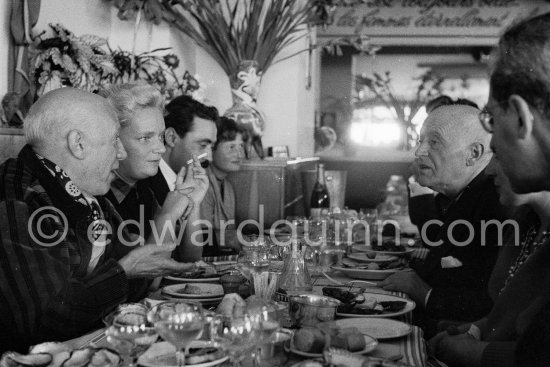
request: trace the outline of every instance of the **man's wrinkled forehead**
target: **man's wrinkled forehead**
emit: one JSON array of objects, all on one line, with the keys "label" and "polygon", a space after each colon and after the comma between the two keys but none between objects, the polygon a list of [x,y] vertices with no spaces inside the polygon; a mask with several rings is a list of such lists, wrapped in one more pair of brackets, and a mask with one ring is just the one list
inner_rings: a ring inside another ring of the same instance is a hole
[{"label": "man's wrinkled forehead", "polygon": [[421,132],[421,136],[426,137],[433,137],[435,136],[446,139],[451,132],[449,121],[444,114],[437,114],[433,111],[426,119],[422,127]]},{"label": "man's wrinkled forehead", "polygon": [[436,131],[445,137],[450,140],[461,135],[460,133],[471,129],[477,130],[479,127],[479,109],[470,106],[460,105],[453,105],[451,106],[442,106],[434,110],[429,114],[424,123],[423,128],[426,127],[426,131]]}]

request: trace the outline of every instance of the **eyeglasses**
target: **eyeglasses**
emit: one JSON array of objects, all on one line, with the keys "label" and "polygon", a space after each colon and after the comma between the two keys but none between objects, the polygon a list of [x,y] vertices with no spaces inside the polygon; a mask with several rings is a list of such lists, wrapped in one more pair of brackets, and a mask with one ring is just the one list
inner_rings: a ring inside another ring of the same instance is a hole
[{"label": "eyeglasses", "polygon": [[[487,132],[492,134],[494,129],[494,117],[492,113],[487,110],[487,106],[481,110],[481,111],[478,116],[480,122],[482,126]],[[507,103],[507,101],[502,101],[504,102],[499,102],[498,105],[501,106]]]},{"label": "eyeglasses", "polygon": [[490,112],[485,108],[479,113],[478,117],[480,122],[482,126],[487,132],[492,134],[493,132],[494,119],[492,113]]}]

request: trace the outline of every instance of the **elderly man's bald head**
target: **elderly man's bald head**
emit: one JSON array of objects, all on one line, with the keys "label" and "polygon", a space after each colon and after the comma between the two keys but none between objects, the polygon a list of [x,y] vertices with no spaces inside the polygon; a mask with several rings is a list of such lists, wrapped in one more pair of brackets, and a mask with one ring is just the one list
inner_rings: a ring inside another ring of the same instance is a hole
[{"label": "elderly man's bald head", "polygon": [[126,159],[126,153],[118,138],[119,125],[116,112],[106,99],[91,93],[71,88],[62,88],[47,93],[33,105],[25,121],[25,133],[28,144],[32,146],[33,150],[56,164],[63,169],[82,192],[89,195],[103,195],[109,190],[110,184],[114,177],[114,172],[118,167],[118,160]]},{"label": "elderly man's bald head", "polygon": [[[91,93],[72,88],[60,88],[47,93],[40,98],[31,108],[25,120],[25,135],[28,144],[36,148],[43,149],[64,140],[69,132],[76,129],[93,136],[103,128],[118,129],[118,124],[115,110],[106,99]],[[107,126],[98,126],[96,122],[100,119],[107,122]]]},{"label": "elderly man's bald head", "polygon": [[478,119],[479,110],[475,107],[464,105],[444,105],[433,110],[426,119],[420,133],[420,144],[415,153],[416,157],[415,162],[419,171],[418,178],[419,183],[451,197],[455,196],[465,188],[488,164],[492,155],[489,148],[490,136],[482,127]]},{"label": "elderly man's bald head", "polygon": [[483,144],[485,147],[489,147],[491,135],[484,130],[479,120],[479,116],[480,110],[474,107],[466,105],[448,105],[437,108],[430,113],[425,121],[424,125],[432,125],[437,129],[445,136],[465,144],[470,144],[476,142]]}]

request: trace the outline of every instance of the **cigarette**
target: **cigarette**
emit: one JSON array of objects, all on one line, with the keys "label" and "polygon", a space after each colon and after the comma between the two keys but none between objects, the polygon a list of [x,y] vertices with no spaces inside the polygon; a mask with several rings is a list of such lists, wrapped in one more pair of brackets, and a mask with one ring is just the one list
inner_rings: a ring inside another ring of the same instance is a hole
[{"label": "cigarette", "polygon": [[[201,159],[206,157],[207,155],[207,153],[203,153],[196,157],[200,161]],[[189,159],[186,163],[186,165],[192,164],[193,163],[193,159]]]}]

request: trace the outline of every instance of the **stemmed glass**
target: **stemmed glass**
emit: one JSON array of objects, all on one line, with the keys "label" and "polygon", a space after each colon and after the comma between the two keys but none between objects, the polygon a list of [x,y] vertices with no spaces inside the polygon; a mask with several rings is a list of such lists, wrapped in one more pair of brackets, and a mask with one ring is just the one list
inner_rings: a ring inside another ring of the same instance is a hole
[{"label": "stemmed glass", "polygon": [[158,338],[158,334],[153,326],[147,319],[148,307],[142,304],[132,303],[134,304],[123,304],[118,306],[116,310],[106,316],[103,320],[107,328],[105,332],[109,344],[123,357],[124,365],[129,366],[135,366],[138,357],[148,349]]},{"label": "stemmed glass", "polygon": [[270,342],[274,334],[279,330],[280,326],[277,310],[277,306],[273,301],[269,301],[256,296],[254,296],[247,299],[247,303],[246,312],[249,316],[255,328],[260,330],[260,332],[254,341],[256,345],[256,350],[255,354],[256,358],[253,359],[256,365],[259,365],[259,358],[261,354],[259,348],[264,344]]},{"label": "stemmed glass", "polygon": [[167,301],[159,304],[153,307],[149,313],[148,317],[161,337],[176,347],[176,357],[178,367],[185,366],[185,359],[189,346],[190,342],[200,337],[203,331],[204,323],[204,314],[200,303],[188,301]]},{"label": "stemmed glass", "polygon": [[258,345],[254,342],[259,338],[261,331],[261,325],[247,314],[235,315],[231,317],[220,317],[211,325],[211,338],[214,343],[228,353],[234,367],[240,366],[240,361]]},{"label": "stemmed glass", "polygon": [[243,243],[243,247],[237,260],[238,265],[243,273],[251,280],[252,273],[259,273],[269,270],[270,260],[270,249],[267,242],[264,238],[257,238],[256,240],[250,241],[246,244]]}]

